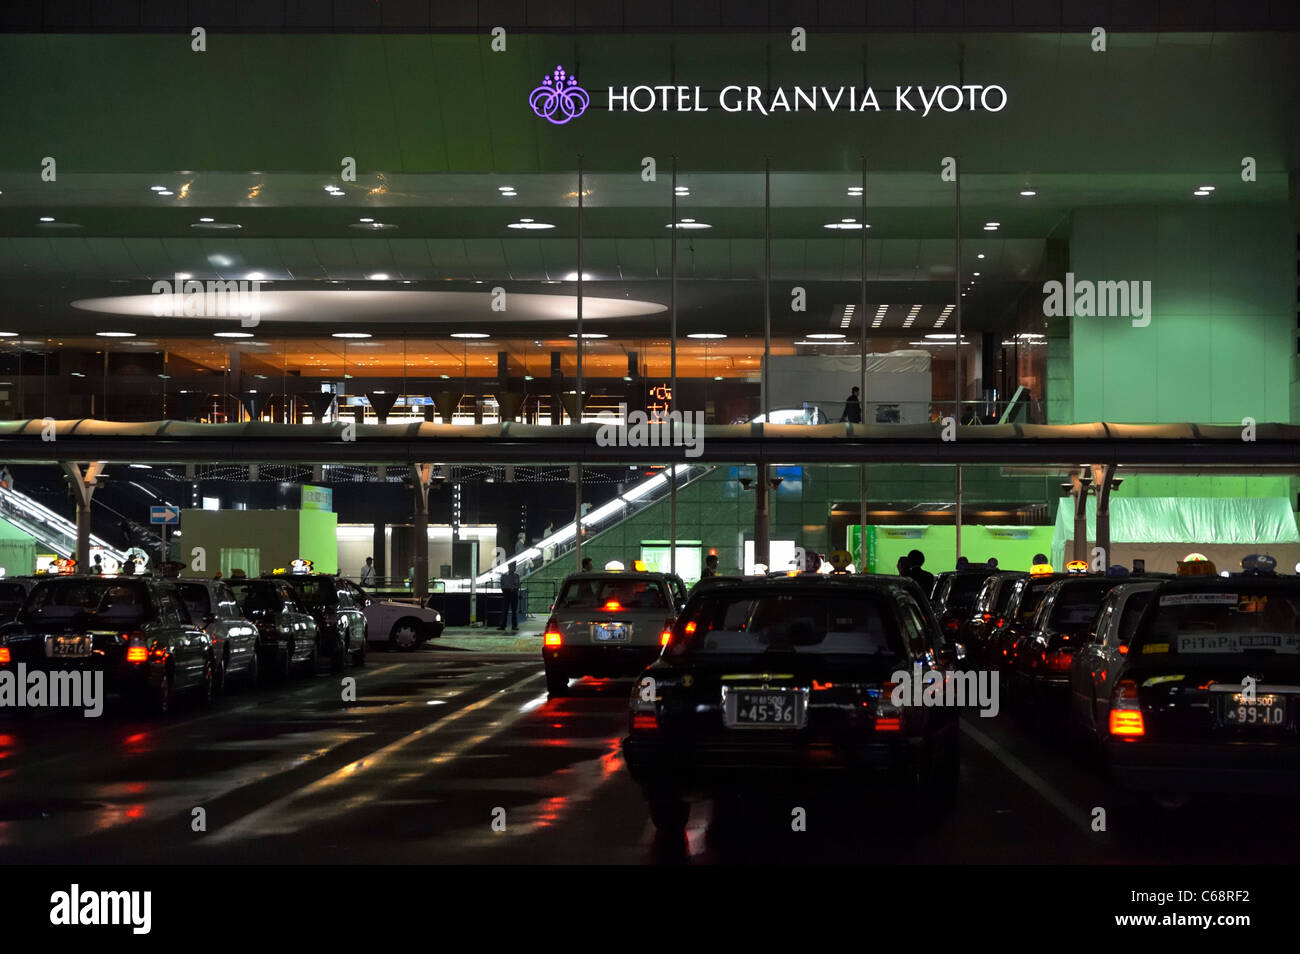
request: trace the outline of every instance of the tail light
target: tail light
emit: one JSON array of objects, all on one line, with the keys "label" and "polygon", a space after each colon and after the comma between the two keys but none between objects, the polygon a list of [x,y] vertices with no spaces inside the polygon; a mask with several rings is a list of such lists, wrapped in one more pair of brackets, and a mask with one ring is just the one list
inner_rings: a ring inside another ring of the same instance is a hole
[{"label": "tail light", "polygon": [[617,600],[610,600],[605,603],[603,608],[608,611],[618,611],[622,609],[621,603]]},{"label": "tail light", "polygon": [[891,702],[892,694],[898,683],[886,682],[881,685],[876,701],[874,716],[874,731],[879,732],[902,732],[902,710]]},{"label": "tail light", "polygon": [[1111,701],[1109,719],[1109,731],[1112,736],[1131,737],[1139,737],[1144,735],[1145,731],[1143,716],[1140,708],[1137,685],[1134,681],[1125,679],[1119,682],[1114,691]]},{"label": "tail light", "polygon": [[661,647],[667,647],[671,639],[672,630],[675,620],[670,617],[665,623],[661,634],[660,641]]},{"label": "tail light", "polygon": [[148,658],[148,650],[143,632],[138,631],[130,633],[123,633],[122,637],[127,641],[127,646],[125,658],[126,662],[136,664],[146,662]]},{"label": "tail light", "polygon": [[1123,655],[1127,655],[1129,651],[1129,647],[1125,644],[1118,645],[1118,650],[1119,654]]},{"label": "tail light", "polygon": [[1042,654],[1042,661],[1046,669],[1057,672],[1064,671],[1069,669],[1073,658],[1071,653],[1061,652],[1046,652]]},{"label": "tail light", "polygon": [[10,648],[6,647],[0,647],[0,665],[6,664],[10,664],[12,660]]},{"label": "tail light", "polygon": [[984,622],[988,622],[992,617],[992,613],[981,613],[981,617]]},{"label": "tail light", "polygon": [[1004,617],[999,617],[996,621],[995,626],[1000,628],[1004,625],[1005,619]]},{"label": "tail light", "polygon": [[629,713],[629,729],[632,733],[657,731],[659,727],[656,708],[657,696],[647,699],[643,697],[644,683],[639,680],[632,690]]},{"label": "tail light", "polygon": [[953,618],[944,622],[944,628],[950,632],[954,632],[958,630],[959,626],[959,622]]},{"label": "tail light", "polygon": [[548,621],[543,636],[543,643],[544,647],[558,647],[562,646],[563,641],[558,622],[553,616]]}]

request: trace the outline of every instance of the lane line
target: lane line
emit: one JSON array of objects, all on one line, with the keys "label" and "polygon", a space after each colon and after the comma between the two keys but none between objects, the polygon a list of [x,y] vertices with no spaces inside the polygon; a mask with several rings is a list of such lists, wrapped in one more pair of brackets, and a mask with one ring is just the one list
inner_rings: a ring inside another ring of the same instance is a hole
[{"label": "lane line", "polygon": [[[285,833],[281,825],[265,825],[270,817],[303,799],[312,797],[354,779],[362,772],[375,768],[412,743],[424,738],[497,701],[500,696],[525,683],[542,678],[543,673],[535,672],[509,683],[485,697],[453,712],[389,744],[263,806],[224,826],[206,840],[213,844],[227,843],[253,830],[255,834]],[[364,802],[373,800],[377,793],[373,789],[367,794],[350,799],[346,804],[346,810],[354,809]]]},{"label": "lane line", "polygon": [[1090,812],[1086,809],[1081,810],[1041,776],[983,732],[975,728],[963,719],[960,724],[962,732],[996,759],[1022,782],[1047,802],[1084,834],[1094,839],[1100,833],[1092,830],[1090,820]]}]

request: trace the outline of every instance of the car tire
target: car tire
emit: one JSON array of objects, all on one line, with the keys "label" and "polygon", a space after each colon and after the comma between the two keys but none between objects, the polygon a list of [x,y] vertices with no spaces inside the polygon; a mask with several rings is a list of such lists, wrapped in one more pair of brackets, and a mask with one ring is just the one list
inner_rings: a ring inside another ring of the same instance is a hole
[{"label": "car tire", "polygon": [[390,631],[389,642],[389,650],[410,652],[418,649],[422,641],[420,635],[420,621],[410,616],[397,620]]},{"label": "car tire", "polygon": [[203,672],[199,688],[199,700],[202,707],[210,707],[216,699],[216,677],[217,663],[210,657],[205,657]]},{"label": "car tire", "polygon": [[252,651],[251,657],[245,673],[246,681],[246,685],[250,687],[254,687],[258,686],[260,679],[260,660],[261,648],[258,644]]},{"label": "car tire", "polygon": [[157,714],[164,716],[170,715],[175,710],[175,702],[174,677],[172,668],[169,664],[165,671],[159,685],[154,691],[153,707]]},{"label": "car tire", "polygon": [[650,791],[646,793],[651,820],[660,835],[678,835],[684,833],[689,817],[689,805],[678,793],[665,791]]},{"label": "car tire", "polygon": [[214,697],[218,697],[224,693],[226,688],[227,666],[227,659],[224,653],[221,658],[213,663],[212,672],[213,689],[212,693]]},{"label": "car tire", "polygon": [[546,683],[548,695],[552,697],[556,697],[563,696],[568,694],[568,688],[569,678],[566,674],[547,669],[546,672]]}]

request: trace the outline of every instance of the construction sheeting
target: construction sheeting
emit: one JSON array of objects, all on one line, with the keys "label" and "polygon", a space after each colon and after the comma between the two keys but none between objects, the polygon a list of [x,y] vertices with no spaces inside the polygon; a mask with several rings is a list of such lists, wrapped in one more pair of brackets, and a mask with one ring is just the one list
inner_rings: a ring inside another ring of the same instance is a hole
[{"label": "construction sheeting", "polygon": [[[1262,551],[1300,542],[1294,514],[1287,498],[1191,498],[1169,497],[1130,498],[1114,497],[1110,503],[1110,533],[1113,552],[1111,562],[1120,562],[1119,544],[1185,544],[1190,549],[1214,544],[1255,547]],[[1052,544],[1052,562],[1061,567],[1074,536],[1074,498],[1066,497],[1059,502]],[[1087,501],[1087,534],[1089,542],[1096,540],[1095,497]],[[1136,552],[1133,547],[1125,547],[1125,551]]]}]

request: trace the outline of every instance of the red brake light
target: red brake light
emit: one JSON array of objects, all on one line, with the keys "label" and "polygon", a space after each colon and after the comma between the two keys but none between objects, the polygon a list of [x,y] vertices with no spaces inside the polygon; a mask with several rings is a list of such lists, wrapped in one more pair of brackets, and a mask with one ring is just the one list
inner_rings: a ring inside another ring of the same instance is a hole
[{"label": "red brake light", "polygon": [[548,621],[544,630],[543,641],[544,647],[558,647],[562,645],[562,636],[559,630],[559,625],[557,620],[552,616]]},{"label": "red brake light", "polygon": [[141,663],[146,661],[148,656],[148,651],[146,647],[142,646],[129,646],[126,653],[126,661],[129,663]]},{"label": "red brake light", "polygon": [[685,624],[684,631],[686,635],[691,635],[697,630],[697,625],[694,621],[690,621]]},{"label": "red brake light", "polygon": [[1142,737],[1146,731],[1138,697],[1138,689],[1135,681],[1126,679],[1119,682],[1116,687],[1112,698],[1109,716],[1109,731],[1111,735],[1125,737]]},{"label": "red brake light", "polygon": [[831,682],[820,682],[813,679],[812,686],[813,691],[822,691],[832,689],[834,684]]},{"label": "red brake light", "polygon": [[1043,660],[1047,669],[1057,671],[1069,670],[1072,659],[1072,655],[1068,653],[1058,652],[1052,653],[1045,653]]},{"label": "red brake light", "polygon": [[891,731],[898,732],[902,730],[901,717],[881,717],[876,719],[875,724],[875,730],[879,732],[884,731]]},{"label": "red brake light", "polygon": [[0,664],[7,664],[11,663],[11,653],[8,647],[0,647]]},{"label": "red brake light", "polygon": [[661,634],[661,647],[665,647],[669,644],[671,637],[671,629],[664,629]]},{"label": "red brake light", "polygon": [[986,622],[992,618],[992,613],[984,613],[980,615],[982,615],[982,619]]},{"label": "red brake light", "polygon": [[653,713],[633,713],[631,721],[631,727],[633,731],[653,731],[658,729],[657,716]]},{"label": "red brake light", "polygon": [[610,600],[604,605],[604,609],[610,611],[617,611],[621,609],[621,603],[616,600]]},{"label": "red brake light", "polygon": [[1118,645],[1118,652],[1122,655],[1127,655],[1129,650],[1128,646],[1124,644]]}]

